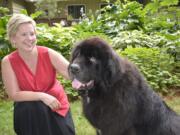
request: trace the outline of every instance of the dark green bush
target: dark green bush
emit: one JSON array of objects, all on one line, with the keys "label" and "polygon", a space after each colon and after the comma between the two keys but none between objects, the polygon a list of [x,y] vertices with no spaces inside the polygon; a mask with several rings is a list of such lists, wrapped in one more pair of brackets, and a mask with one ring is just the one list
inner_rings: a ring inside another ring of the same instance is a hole
[{"label": "dark green bush", "polygon": [[68,59],[69,59],[70,51],[72,49],[72,45],[76,42],[76,38],[77,34],[78,33],[74,32],[74,28],[70,27],[66,28],[67,27],[61,27],[60,24],[55,24],[55,26],[51,27],[50,27],[46,24],[40,24],[37,26],[38,38],[38,44],[41,45],[46,46],[60,52],[64,56]]},{"label": "dark green bush", "polygon": [[73,101],[74,100],[78,99],[78,92],[73,89],[71,85],[71,81],[69,80],[65,80],[62,76],[58,76],[58,80],[60,81],[64,88],[66,93],[68,96],[69,100]]},{"label": "dark green bush", "polygon": [[[10,16],[8,15],[9,11],[7,8],[1,7],[0,8],[0,65],[1,63],[2,58],[13,50],[13,49],[7,40],[6,35],[6,25]],[[0,99],[5,98],[7,98],[3,85],[1,75],[0,77]],[[1,72],[1,66],[0,68],[0,74]]]},{"label": "dark green bush", "polygon": [[180,85],[180,78],[172,73],[174,61],[170,56],[169,54],[165,53],[161,50],[157,48],[126,48],[125,50],[120,52],[120,54],[126,57],[136,64],[144,75],[151,86],[157,91],[162,93],[166,93],[168,92],[168,88],[176,86],[179,87]]},{"label": "dark green bush", "polygon": [[[76,42],[85,38],[94,36],[98,36],[104,39],[110,43],[112,38],[113,47],[119,51],[124,49],[121,53],[126,56],[131,60],[138,65],[140,69],[147,79],[152,87],[156,90],[162,92],[167,92],[168,87],[180,87],[180,43],[179,37],[180,35],[180,29],[179,16],[180,12],[179,7],[173,6],[178,4],[178,0],[154,0],[150,3],[144,7],[140,4],[134,1],[132,2],[128,1],[120,2],[120,0],[116,0],[112,4],[112,6],[108,6],[100,11],[99,11],[94,15],[90,13],[86,15],[87,17],[81,21],[81,23],[75,26],[66,28],[60,26],[60,24],[56,24],[52,28],[45,24],[38,24],[37,28],[38,32],[38,44],[49,47],[59,52],[68,59],[70,55],[71,50]],[[6,26],[9,16],[7,15],[8,11],[4,8],[0,8],[0,15],[2,16],[0,19],[0,58],[1,60],[4,56],[12,51],[12,49],[6,38]],[[77,93],[72,89],[70,81],[67,81],[61,78],[59,78],[64,86],[67,93],[70,97],[77,97]],[[38,12],[34,14],[31,16],[34,18],[38,17],[42,13]],[[4,94],[1,88],[0,90],[0,96]],[[2,83],[0,83],[1,86],[3,87]],[[27,13],[24,11],[25,15]]]},{"label": "dark green bush", "polygon": [[119,31],[130,30],[138,30],[143,29],[144,25],[145,12],[143,10],[143,6],[137,2],[136,1],[123,3],[117,0],[116,2],[112,3],[112,6],[107,6],[103,9],[97,12],[95,16],[91,14],[87,14],[87,18],[86,18],[83,20],[81,22],[77,27],[87,32],[94,32],[104,33],[111,37],[115,37]]},{"label": "dark green bush", "polygon": [[153,34],[154,35],[144,33],[143,31],[133,30],[135,31],[125,31],[119,32],[115,38],[113,38],[113,47],[116,49],[122,49],[122,50],[128,47],[134,47],[132,48],[139,47],[156,48],[165,46],[167,44],[167,40],[162,36],[155,34],[157,35]]}]

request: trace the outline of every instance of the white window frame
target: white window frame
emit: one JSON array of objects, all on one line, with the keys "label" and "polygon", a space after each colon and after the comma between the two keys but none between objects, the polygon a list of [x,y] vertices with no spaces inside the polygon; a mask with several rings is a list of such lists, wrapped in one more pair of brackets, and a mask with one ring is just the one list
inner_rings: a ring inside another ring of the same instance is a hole
[{"label": "white window frame", "polygon": [[[68,11],[69,6],[84,6],[84,12],[86,15],[86,4],[68,4],[66,10],[67,8],[68,14],[69,15],[70,15],[69,10]],[[79,18],[73,18],[73,20],[79,20]]]}]

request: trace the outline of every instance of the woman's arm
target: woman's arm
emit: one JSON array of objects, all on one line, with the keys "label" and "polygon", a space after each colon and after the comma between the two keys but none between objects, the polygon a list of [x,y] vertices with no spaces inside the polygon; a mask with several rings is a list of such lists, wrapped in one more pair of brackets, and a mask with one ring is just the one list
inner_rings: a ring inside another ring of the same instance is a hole
[{"label": "woman's arm", "polygon": [[41,94],[37,92],[38,93],[35,93],[31,91],[20,91],[17,81],[15,74],[12,68],[7,56],[2,60],[1,65],[2,73],[2,77],[5,88],[6,91],[10,99],[14,101],[25,101],[40,100]]},{"label": "woman's arm", "polygon": [[51,62],[55,68],[57,72],[67,79],[69,79],[68,71],[68,67],[69,63],[61,54],[51,49],[48,49],[48,51],[50,58]]},{"label": "woman's arm", "polygon": [[14,72],[9,61],[8,56],[7,56],[5,57],[4,57],[1,63],[2,77],[5,88],[6,91],[10,99],[14,101],[42,101],[51,108],[54,109],[60,105],[59,101],[54,97],[48,94],[41,92],[25,91],[21,91],[18,85],[18,83]]}]

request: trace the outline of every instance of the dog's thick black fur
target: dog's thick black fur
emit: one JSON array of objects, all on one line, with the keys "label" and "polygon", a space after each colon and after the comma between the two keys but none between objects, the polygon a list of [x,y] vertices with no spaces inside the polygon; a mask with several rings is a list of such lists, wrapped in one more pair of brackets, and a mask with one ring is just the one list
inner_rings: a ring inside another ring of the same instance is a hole
[{"label": "dog's thick black fur", "polygon": [[144,78],[135,66],[127,60],[120,58],[110,46],[105,42],[101,39],[97,38],[91,38],[82,41],[75,47],[72,53],[72,57],[70,61],[69,70],[69,74],[73,82],[73,87],[77,89],[81,92],[83,103],[83,110],[86,117],[93,126],[97,129],[99,134],[104,135],[180,135],[180,117],[165,104],[162,100],[148,85]]}]

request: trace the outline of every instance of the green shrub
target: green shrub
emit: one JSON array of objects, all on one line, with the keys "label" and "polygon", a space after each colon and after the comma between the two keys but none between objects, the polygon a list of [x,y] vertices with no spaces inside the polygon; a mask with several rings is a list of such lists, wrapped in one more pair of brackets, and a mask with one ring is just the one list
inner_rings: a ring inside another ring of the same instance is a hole
[{"label": "green shrub", "polygon": [[60,24],[55,24],[55,26],[51,27],[50,27],[46,24],[40,24],[37,26],[38,38],[38,44],[41,45],[46,46],[60,52],[64,56],[68,59],[69,59],[70,51],[72,49],[72,45],[75,43],[77,34],[74,32],[74,28],[70,27],[66,28],[67,27],[61,27]]},{"label": "green shrub", "polygon": [[165,37],[168,41],[167,44],[166,44],[163,46],[167,48],[167,52],[172,56],[173,56],[175,61],[178,62],[179,62],[179,64],[177,63],[179,66],[180,62],[180,37],[179,39],[180,35],[180,30],[177,31],[172,33],[164,32],[163,34],[161,31],[161,35]]},{"label": "green shrub", "polygon": [[101,38],[109,43],[111,43],[112,42],[110,38],[106,35],[104,33],[92,32],[87,32],[81,31],[77,29],[76,31],[78,35],[77,40],[76,38],[76,42],[86,39],[86,38],[97,37]]},{"label": "green shrub", "polygon": [[132,61],[138,66],[140,70],[144,75],[149,83],[155,90],[159,92],[166,93],[168,92],[167,89],[168,88],[172,86],[176,86],[178,87],[180,83],[180,78],[177,76],[172,74],[173,66],[174,62],[172,58],[169,55],[169,54],[162,52],[160,49],[156,48],[127,48],[123,51],[119,52],[121,55],[125,56]]},{"label": "green shrub", "polygon": [[112,3],[111,2],[112,6],[107,6],[103,9],[99,11],[97,11],[95,15],[91,14],[89,14],[88,13],[87,18],[83,19],[79,25],[77,27],[87,32],[94,32],[104,33],[110,36],[111,37],[115,37],[116,35],[119,31],[128,30],[136,30],[143,29],[145,14],[143,10],[143,6],[137,2],[135,1],[131,2],[125,1],[127,2],[123,3],[122,2],[117,0],[116,2]]},{"label": "green shrub", "polygon": [[135,30],[133,31],[125,31],[119,32],[115,38],[113,38],[113,48],[118,49],[122,49],[122,50],[128,47],[141,47],[154,48],[161,47],[166,45],[167,41],[163,36],[157,35],[150,35],[146,34],[142,31],[139,31]]},{"label": "green shrub", "polygon": [[168,32],[170,32],[178,30],[180,26],[179,24],[179,20],[180,10],[178,6],[177,6],[179,2],[178,0],[153,0],[145,6],[144,10],[146,13],[146,19],[144,20],[146,25],[144,25],[146,30],[146,31],[150,32],[157,31],[162,32],[160,31],[168,30]]},{"label": "green shrub", "polygon": [[67,94],[70,101],[72,101],[78,98],[78,94],[77,91],[72,88],[71,81],[69,80],[65,80],[62,76],[58,76],[58,80],[60,81],[64,88],[66,93]]},{"label": "green shrub", "polygon": [[[6,33],[6,25],[8,21],[10,16],[8,15],[9,11],[7,8],[0,7],[0,65],[1,63],[2,58],[13,50],[13,49],[7,40]],[[7,94],[6,96],[5,91],[3,85],[1,75],[0,78],[0,99],[2,99],[7,98]],[[1,72],[1,66],[0,68],[0,74]]]},{"label": "green shrub", "polygon": [[0,7],[0,16],[2,15],[2,17],[0,17],[0,56],[0,60],[2,60],[2,58],[10,52],[12,51],[12,47],[11,46],[7,40],[6,33],[6,25],[8,21],[10,16],[8,15],[9,11],[7,8]]},{"label": "green shrub", "polygon": [[177,63],[174,63],[174,68],[176,68],[180,67],[180,41],[179,36],[180,38],[180,32],[179,30],[175,32],[172,33],[166,32],[165,31],[160,33],[158,32],[153,32],[149,34],[145,33],[142,31],[135,30],[133,31],[123,31],[118,33],[116,37],[112,39],[113,48],[123,50],[128,47],[134,47],[132,48],[139,47],[156,48],[160,48],[167,52],[171,56],[175,59],[173,60]]}]

